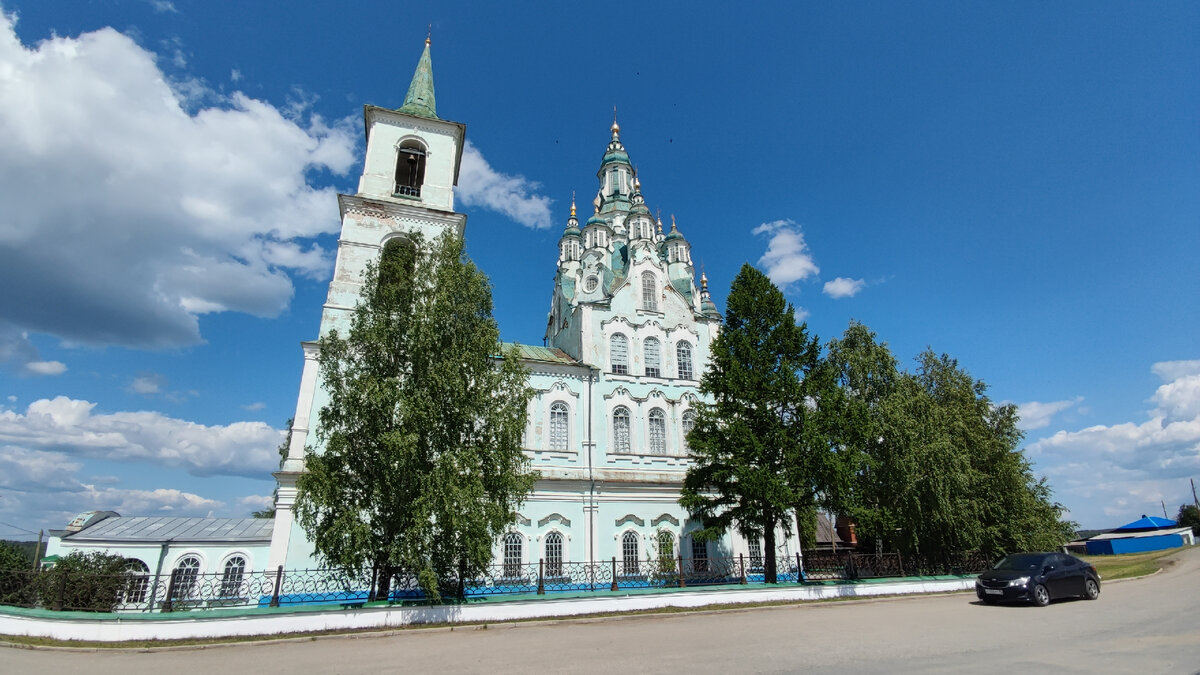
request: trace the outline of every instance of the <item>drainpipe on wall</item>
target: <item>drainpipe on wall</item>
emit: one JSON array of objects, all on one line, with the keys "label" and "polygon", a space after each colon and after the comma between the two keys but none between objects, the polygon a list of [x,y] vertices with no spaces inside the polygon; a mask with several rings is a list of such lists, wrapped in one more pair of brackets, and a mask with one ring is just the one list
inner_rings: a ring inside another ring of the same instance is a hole
[{"label": "drainpipe on wall", "polygon": [[589,365],[588,394],[587,408],[588,412],[587,430],[588,448],[589,499],[587,507],[587,533],[588,541],[587,546],[589,553],[589,563],[595,564],[595,553],[594,546],[595,542],[594,529],[595,507],[595,483],[593,475],[593,460],[592,456],[594,452],[593,425],[593,384],[596,378],[597,369]]},{"label": "drainpipe on wall", "polygon": [[170,543],[168,540],[162,544],[159,558],[157,564],[153,583],[151,589],[150,602],[147,603],[146,610],[148,612],[152,610],[154,605],[154,600],[157,596],[157,589],[159,585],[162,568]]}]

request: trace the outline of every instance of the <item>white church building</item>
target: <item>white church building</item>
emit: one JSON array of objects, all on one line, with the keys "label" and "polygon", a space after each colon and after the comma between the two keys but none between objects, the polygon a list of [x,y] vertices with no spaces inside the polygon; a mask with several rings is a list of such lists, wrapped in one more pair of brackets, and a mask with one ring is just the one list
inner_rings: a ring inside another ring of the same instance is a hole
[{"label": "white church building", "polygon": [[[615,120],[597,172],[598,190],[582,227],[574,200],[558,245],[555,280],[546,328],[546,347],[518,345],[535,394],[529,405],[525,449],[540,478],[509,531],[495,543],[495,562],[502,565],[644,560],[666,556],[695,561],[742,555],[757,561],[762,559],[761,544],[731,532],[722,541],[704,543],[690,537],[699,526],[677,502],[689,462],[686,442],[712,342],[721,328],[721,317],[710,298],[703,274],[697,286],[690,245],[672,219],[669,229],[646,206],[641,186]],[[319,336],[335,330],[345,334],[361,291],[363,273],[389,242],[418,231],[429,241],[447,230],[464,236],[467,217],[455,211],[455,191],[465,138],[465,125],[437,117],[428,40],[403,104],[398,110],[365,105],[366,154],[356,194],[338,196],[342,223],[334,271],[322,313]],[[135,560],[142,551],[156,560],[142,560],[144,570],[173,569],[184,560],[203,563],[201,572],[220,573],[233,555],[246,572],[319,568],[321,564],[292,511],[307,452],[320,452],[315,426],[327,398],[320,385],[316,341],[303,343],[303,369],[288,451],[276,476],[278,487],[271,536],[225,543],[213,540],[171,550],[144,540],[127,551],[116,541],[112,549]],[[94,547],[101,543],[85,529],[61,536],[50,553],[68,553],[74,538]],[[793,522],[791,538],[777,534],[780,561],[793,560],[799,551]],[[214,531],[240,531],[236,521]]]}]

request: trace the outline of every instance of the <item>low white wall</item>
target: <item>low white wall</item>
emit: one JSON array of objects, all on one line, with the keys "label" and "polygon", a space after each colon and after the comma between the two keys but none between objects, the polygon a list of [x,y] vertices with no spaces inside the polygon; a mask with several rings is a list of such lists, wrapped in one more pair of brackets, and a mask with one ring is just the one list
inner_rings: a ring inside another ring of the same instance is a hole
[{"label": "low white wall", "polygon": [[833,598],[947,592],[973,589],[974,579],[821,586],[787,586],[749,590],[684,591],[672,593],[620,596],[609,595],[590,598],[552,599],[422,607],[383,607],[276,613],[246,616],[220,617],[201,613],[181,614],[178,619],[89,619],[38,617],[0,614],[0,634],[45,637],[63,640],[114,642],[132,640],[163,640],[359,629],[384,629],[432,623],[492,623],[534,618],[575,616],[587,614],[644,610],[668,607],[698,607],[707,605],[783,601],[801,601]]}]

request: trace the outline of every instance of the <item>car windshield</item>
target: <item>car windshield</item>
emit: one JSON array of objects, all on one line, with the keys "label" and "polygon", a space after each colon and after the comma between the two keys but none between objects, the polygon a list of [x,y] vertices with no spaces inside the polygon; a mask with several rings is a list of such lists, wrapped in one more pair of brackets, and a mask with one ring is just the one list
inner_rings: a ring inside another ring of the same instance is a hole
[{"label": "car windshield", "polygon": [[993,568],[997,570],[1035,570],[1040,568],[1045,558],[1044,555],[1023,554],[1021,555],[1009,555],[1000,560]]}]

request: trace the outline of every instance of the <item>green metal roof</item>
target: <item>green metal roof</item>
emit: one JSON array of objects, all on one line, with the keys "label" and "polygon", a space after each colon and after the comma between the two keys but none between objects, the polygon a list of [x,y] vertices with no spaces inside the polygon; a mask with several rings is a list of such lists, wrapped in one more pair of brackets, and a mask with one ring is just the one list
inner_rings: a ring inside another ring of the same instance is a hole
[{"label": "green metal roof", "polygon": [[516,347],[519,359],[550,363],[557,363],[569,365],[582,365],[560,349],[514,343],[502,343],[503,350],[507,351],[511,348]]},{"label": "green metal roof", "polygon": [[403,105],[397,110],[400,112],[422,117],[437,119],[432,68],[430,54],[430,42],[427,38],[424,49],[415,71]]}]

